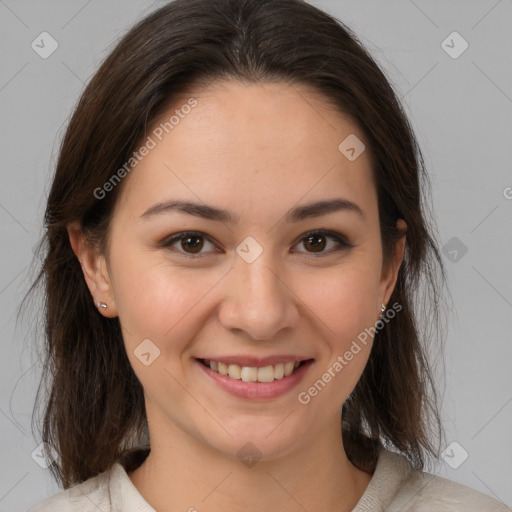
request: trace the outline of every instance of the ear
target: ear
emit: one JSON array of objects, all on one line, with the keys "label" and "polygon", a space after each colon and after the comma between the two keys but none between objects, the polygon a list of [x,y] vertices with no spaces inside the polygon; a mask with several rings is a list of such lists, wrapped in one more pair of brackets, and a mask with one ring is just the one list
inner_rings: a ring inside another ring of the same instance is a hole
[{"label": "ear", "polygon": [[401,237],[397,240],[394,260],[391,264],[387,272],[382,274],[381,283],[381,296],[383,304],[387,305],[389,301],[395,286],[398,274],[403,258],[405,249],[407,225],[403,219],[398,219],[396,225],[398,230],[401,234]]},{"label": "ear", "polygon": [[[85,238],[81,228],[80,222],[76,221],[68,224],[67,229],[71,246],[81,265],[85,280],[91,294],[95,305],[100,313],[107,318],[113,318],[118,316],[111,280],[108,270],[105,257],[95,244],[90,244]],[[106,303],[108,307],[104,309],[97,306],[98,302]]]}]

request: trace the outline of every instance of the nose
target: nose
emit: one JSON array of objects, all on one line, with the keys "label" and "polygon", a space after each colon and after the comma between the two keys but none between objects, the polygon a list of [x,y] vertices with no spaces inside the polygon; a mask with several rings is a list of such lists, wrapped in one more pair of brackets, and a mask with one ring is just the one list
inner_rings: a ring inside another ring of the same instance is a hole
[{"label": "nose", "polygon": [[286,283],[286,278],[276,265],[271,260],[271,255],[267,256],[265,250],[252,264],[247,262],[242,258],[237,256],[233,267],[229,273],[225,287],[225,292],[218,314],[219,320],[225,329],[235,332],[238,336],[242,333],[245,337],[258,341],[271,340],[277,338],[280,331],[297,327],[300,317],[298,308],[300,301],[291,288],[290,283]]}]

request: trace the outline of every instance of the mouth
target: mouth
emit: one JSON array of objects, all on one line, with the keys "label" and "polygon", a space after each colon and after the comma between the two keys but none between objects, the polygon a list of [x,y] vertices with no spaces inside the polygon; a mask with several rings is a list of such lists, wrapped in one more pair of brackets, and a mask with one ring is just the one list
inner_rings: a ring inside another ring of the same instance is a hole
[{"label": "mouth", "polygon": [[313,359],[299,360],[290,360],[276,363],[256,366],[246,366],[225,362],[206,359],[197,359],[201,364],[216,373],[222,375],[231,379],[246,382],[269,383],[288,377],[293,374],[300,368],[308,363],[313,361]]}]

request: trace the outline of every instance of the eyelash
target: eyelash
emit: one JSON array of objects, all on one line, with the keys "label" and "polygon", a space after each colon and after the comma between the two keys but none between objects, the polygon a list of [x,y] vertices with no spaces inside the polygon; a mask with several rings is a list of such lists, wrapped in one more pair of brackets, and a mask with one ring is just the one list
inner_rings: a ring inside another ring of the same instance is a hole
[{"label": "eyelash", "polygon": [[[342,236],[337,233],[332,231],[319,229],[308,232],[300,238],[298,244],[303,243],[309,236],[322,236],[333,239],[338,243],[339,248],[325,252],[316,253],[312,252],[306,253],[312,255],[313,258],[327,256],[340,250],[352,248],[354,246],[347,242]],[[198,237],[203,238],[215,245],[213,241],[208,236],[201,232],[193,231],[185,231],[164,240],[160,245],[165,248],[171,248],[172,245],[177,242],[188,237]],[[173,250],[186,258],[193,259],[197,259],[203,257],[202,253],[193,254],[179,251],[172,249]]]}]

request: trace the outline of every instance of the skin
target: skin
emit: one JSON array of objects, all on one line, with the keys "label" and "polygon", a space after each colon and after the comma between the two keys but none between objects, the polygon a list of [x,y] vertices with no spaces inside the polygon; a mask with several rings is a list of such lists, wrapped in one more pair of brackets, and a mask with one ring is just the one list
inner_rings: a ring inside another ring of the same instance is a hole
[{"label": "skin", "polygon": [[[128,476],[147,502],[160,512],[195,509],[202,511],[321,510],[352,511],[372,477],[350,463],[342,445],[340,410],[365,368],[372,340],[306,406],[298,402],[297,394],[309,388],[351,344],[364,329],[376,325],[382,303],[388,304],[403,256],[405,235],[398,241],[396,258],[387,272],[383,271],[376,189],[372,177],[369,151],[350,162],[337,147],[351,133],[364,142],[364,135],[352,121],[306,87],[281,83],[250,85],[225,80],[178,99],[172,109],[181,107],[192,94],[199,104],[124,178],[111,225],[107,255],[85,242],[77,223],[69,224],[69,236],[93,298],[109,305],[98,313],[120,319],[129,360],[144,389],[152,451],[145,462]],[[233,397],[207,379],[194,358],[239,354],[259,356],[292,354],[315,360],[296,388],[275,399],[253,400]],[[154,204],[172,199],[189,200],[225,209],[240,217],[238,224],[203,219],[178,212],[168,212],[141,219],[141,215]],[[343,210],[290,224],[284,215],[296,205],[342,197],[358,204],[365,217]],[[188,259],[182,255],[194,250],[175,241],[173,248],[159,245],[164,239],[188,229],[206,234],[199,259]],[[321,256],[304,238],[313,229],[330,229],[345,237],[354,247],[342,248],[330,236],[319,240],[327,244]],[[252,264],[237,255],[236,247],[249,235],[264,249]],[[143,339],[151,339],[161,354],[147,367],[133,353]],[[261,459],[250,468],[241,462],[236,453],[249,441],[261,452]],[[405,223],[399,219],[399,227],[405,231]]]}]

